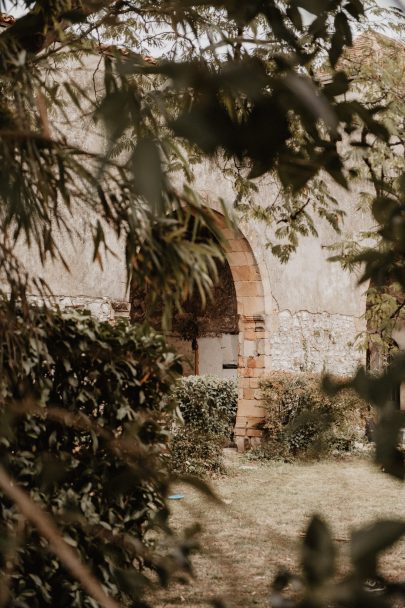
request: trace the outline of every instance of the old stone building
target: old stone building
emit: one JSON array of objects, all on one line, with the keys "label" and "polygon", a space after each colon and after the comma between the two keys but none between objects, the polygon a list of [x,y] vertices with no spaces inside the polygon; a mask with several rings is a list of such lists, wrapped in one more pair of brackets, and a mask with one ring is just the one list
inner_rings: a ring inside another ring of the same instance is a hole
[{"label": "old stone building", "polygon": [[[364,318],[367,286],[359,286],[357,276],[328,261],[329,253],[327,248],[339,238],[327,223],[319,220],[317,225],[318,237],[309,236],[302,238],[297,251],[286,264],[282,264],[267,247],[268,237],[265,226],[259,222],[242,220],[235,214],[233,227],[226,226],[217,201],[223,199],[231,215],[235,196],[233,185],[215,164],[206,163],[197,168],[195,187],[208,206],[215,210],[217,223],[223,228],[226,262],[219,267],[219,282],[206,309],[196,300],[186,303],[184,314],[176,316],[169,339],[186,357],[185,372],[235,377],[238,383],[239,401],[235,433],[238,444],[242,447],[246,438],[254,442],[261,433],[255,426],[263,417],[259,386],[260,377],[273,370],[321,372],[327,370],[340,375],[348,375],[366,361],[366,353],[357,348],[358,335],[366,329]],[[78,212],[76,224],[78,235],[73,241],[61,232],[60,239],[70,273],[57,263],[49,261],[43,268],[36,256],[21,242],[18,255],[28,270],[45,278],[61,309],[87,308],[99,319],[107,321],[122,317],[142,319],[142,308],[136,292],[131,295],[126,288],[123,245],[111,234],[109,244],[115,255],[104,255],[103,268],[93,262],[92,244],[86,236],[86,219]],[[358,209],[356,190],[346,191],[330,181],[330,190],[346,213],[345,228],[354,234],[366,228],[370,220],[366,213]],[[87,123],[77,122],[73,109],[68,139],[88,149],[103,145],[102,137],[96,133],[90,116]],[[261,180],[256,202],[265,207],[276,194],[271,181]],[[83,82],[93,77],[95,66],[88,64],[81,75]]]},{"label": "old stone building", "polygon": [[[326,248],[338,238],[333,229],[321,221],[317,227],[319,236],[303,238],[296,252],[287,264],[282,264],[266,247],[267,239],[264,226],[256,221],[242,222],[236,218],[233,228],[225,227],[222,214],[217,209],[216,217],[224,232],[226,261],[219,271],[219,282],[206,309],[202,309],[199,302],[187,302],[184,313],[175,319],[169,339],[186,358],[185,372],[237,378],[239,397],[236,436],[242,446],[246,436],[251,439],[261,436],[255,426],[262,418],[264,412],[260,400],[259,380],[262,375],[272,370],[307,371],[319,372],[326,370],[342,375],[349,374],[366,361],[366,352],[356,349],[357,335],[365,329],[366,287],[357,285],[357,277],[327,259],[330,254]],[[70,269],[69,274],[56,263],[49,261],[43,270],[30,252],[22,246],[20,256],[30,270],[40,273],[45,277],[61,308],[87,308],[101,320],[110,320],[131,315],[130,293],[126,289],[126,276],[120,242],[113,243],[116,256],[106,256],[102,269],[92,261],[92,246],[83,232],[83,238],[76,238],[72,244],[67,237],[64,248]],[[214,208],[220,195],[232,209],[234,197],[232,184],[223,177],[217,167],[208,164],[200,167],[196,186],[208,205]],[[351,231],[363,229],[368,220],[361,212],[355,211],[356,194],[329,184],[346,212]],[[257,197],[265,204],[272,195],[272,187],[263,182]],[[137,299],[132,293],[132,315],[135,320],[143,318]]]}]

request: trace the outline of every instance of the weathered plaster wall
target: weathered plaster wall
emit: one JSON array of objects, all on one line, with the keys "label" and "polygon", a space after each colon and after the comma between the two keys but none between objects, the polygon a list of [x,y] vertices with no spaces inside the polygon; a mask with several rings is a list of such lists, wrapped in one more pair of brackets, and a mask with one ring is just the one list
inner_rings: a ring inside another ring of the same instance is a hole
[{"label": "weathered plaster wall", "polygon": [[[260,273],[264,297],[264,311],[266,331],[265,358],[265,369],[278,369],[320,371],[327,369],[339,374],[349,374],[365,361],[365,353],[356,349],[356,336],[366,328],[363,316],[366,304],[365,296],[366,286],[358,286],[358,277],[354,274],[343,270],[339,264],[329,262],[328,258],[331,254],[326,248],[340,238],[327,223],[317,219],[318,236],[302,238],[297,251],[285,265],[281,263],[266,246],[271,235],[262,224],[255,221],[238,223],[240,228],[251,247]],[[231,182],[225,178],[211,165],[206,164],[199,167],[197,183],[200,192],[211,206],[220,195],[231,210],[234,194]],[[349,192],[330,182],[331,192],[346,213],[346,219],[343,229],[355,233],[366,229],[370,222],[370,217],[358,210],[357,191]],[[271,182],[262,180],[256,202],[267,206],[277,194]]]},{"label": "weathered plaster wall", "polygon": [[107,236],[109,245],[116,255],[100,253],[102,265],[93,261],[93,245],[88,218],[80,216],[78,210],[75,225],[77,233],[73,238],[64,233],[59,233],[58,244],[69,269],[65,268],[61,261],[48,259],[43,267],[35,246],[28,248],[22,239],[18,244],[15,253],[27,272],[33,277],[40,277],[45,280],[59,305],[63,308],[87,308],[100,320],[113,319],[123,314],[125,307],[129,315],[128,295],[126,288],[126,272],[124,262],[123,247],[111,232],[107,231]]},{"label": "weathered plaster wall", "polygon": [[[318,237],[302,238],[298,251],[292,257],[288,264],[281,264],[266,247],[270,234],[263,224],[252,221],[240,222],[235,218],[250,250],[245,252],[243,240],[234,241],[228,249],[228,258],[234,279],[238,281],[237,310],[239,317],[263,319],[264,342],[260,356],[265,370],[276,369],[308,369],[321,371],[324,367],[338,373],[350,373],[365,357],[353,347],[356,336],[364,327],[362,316],[365,309],[364,287],[358,287],[356,277],[327,261],[328,253],[325,247],[335,242],[338,237],[325,222],[317,221]],[[28,250],[24,243],[20,243],[18,249],[19,256],[29,272],[44,277],[63,307],[88,307],[101,319],[113,318],[117,314],[126,314],[129,297],[125,290],[126,280],[123,258],[123,245],[107,230],[107,238],[116,256],[104,256],[103,268],[94,262],[89,227],[92,218],[76,209],[75,226],[79,234],[72,240],[61,232],[60,244],[70,269],[68,273],[59,262],[48,262],[43,269],[34,250]],[[220,196],[231,211],[235,196],[231,180],[217,167],[210,163],[204,163],[196,168],[197,176],[195,186],[208,205],[219,209],[216,202]],[[69,143],[84,146],[87,150],[101,151],[105,143],[102,131],[94,125],[91,116],[84,122],[78,120],[78,111],[73,108],[69,116],[69,125],[63,125],[60,117],[60,128],[65,130]],[[369,222],[368,218],[358,210],[356,192],[349,193],[330,182],[331,192],[347,212],[347,227],[353,232],[366,228]],[[99,59],[95,58],[78,69],[77,64],[65,68],[75,69],[82,84],[95,95],[99,95],[103,75]],[[263,206],[269,205],[277,194],[271,180],[262,179],[256,201]],[[248,361],[244,354],[246,348],[244,336],[240,336],[239,355]],[[252,255],[255,265],[252,276],[248,273]],[[242,247],[240,251],[235,248],[238,242]],[[229,240],[234,239],[230,230]],[[63,79],[63,69],[59,78]]]},{"label": "weathered plaster wall", "polygon": [[[108,245],[112,252],[107,254],[100,250],[100,258],[102,265],[93,261],[93,244],[91,236],[91,225],[94,218],[89,210],[74,206],[73,200],[72,217],[67,218],[75,233],[73,237],[62,230],[56,231],[58,245],[69,268],[68,272],[61,261],[48,259],[45,266],[42,265],[34,243],[29,248],[22,237],[15,248],[15,253],[24,267],[31,276],[45,279],[58,304],[63,308],[86,308],[101,320],[112,319],[129,314],[128,295],[126,288],[126,273],[124,259],[124,246],[107,225],[103,225]],[[64,133],[68,144],[90,152],[102,153],[106,145],[106,138],[100,125],[96,125],[90,111],[85,119],[86,107],[76,108],[69,99],[61,86],[59,96],[67,98],[66,110],[67,118],[61,113],[50,116],[50,124]],[[103,87],[102,56],[88,57],[81,63],[72,59],[58,69],[58,81],[62,85],[66,74],[74,69],[76,82],[93,96],[100,95]]]},{"label": "weathered plaster wall", "polygon": [[348,375],[359,365],[364,362],[364,352],[357,350],[355,344],[355,337],[359,332],[361,321],[355,317],[350,315],[322,313],[313,313],[303,310],[292,313],[288,310],[283,310],[275,317],[273,326],[270,332],[272,367],[274,368],[292,371],[301,371],[320,372],[325,369],[337,374]]},{"label": "weathered plaster wall", "polygon": [[[260,378],[271,370],[321,371],[326,369],[338,374],[350,374],[366,357],[355,348],[356,335],[366,328],[362,316],[366,308],[365,288],[357,286],[357,277],[328,262],[327,246],[333,244],[339,237],[324,221],[316,220],[318,237],[302,238],[297,251],[287,264],[281,264],[266,246],[272,235],[263,224],[251,220],[246,222],[234,217],[235,229],[224,225],[218,198],[223,200],[231,215],[235,197],[232,182],[217,165],[206,162],[195,168],[196,178],[194,186],[207,205],[218,211],[218,223],[224,229],[225,247],[230,273],[227,280],[223,278],[213,297],[222,301],[222,308],[214,303],[205,313],[199,315],[203,334],[199,336],[198,358],[192,348],[192,339],[179,339],[179,331],[168,338],[185,357],[185,373],[193,373],[199,364],[200,373],[216,373],[220,375],[237,375],[239,396],[235,435],[238,448],[242,449],[260,439],[261,432],[256,425],[261,422],[265,413],[261,399]],[[129,316],[129,294],[126,290],[126,276],[124,262],[124,246],[106,226],[105,230],[108,244],[116,255],[102,255],[102,266],[94,262],[90,227],[93,218],[85,210],[78,208],[74,210],[75,238],[59,232],[59,244],[69,268],[68,273],[60,262],[48,261],[43,268],[33,246],[30,250],[22,240],[15,250],[29,273],[45,279],[61,308],[86,308],[100,319],[108,321],[120,316]],[[78,110],[71,107],[66,125],[61,117],[56,118],[70,145],[78,145],[90,151],[101,152],[107,141],[100,127],[95,125],[90,114],[86,120],[80,120]],[[346,229],[353,233],[367,229],[370,219],[358,209],[356,192],[349,193],[330,182],[331,192],[347,214]],[[88,61],[81,68],[76,64],[66,66],[66,70],[74,70],[83,87],[96,96],[100,94],[103,75],[101,58]],[[278,194],[270,179],[261,179],[255,201],[266,208]],[[194,321],[195,311],[192,306],[179,321]],[[236,362],[237,369],[224,369],[224,365]],[[60,80],[64,79],[64,70],[60,70]],[[232,298],[227,286],[232,285]],[[133,307],[133,321],[137,318]],[[218,328],[218,317],[223,320]]]}]

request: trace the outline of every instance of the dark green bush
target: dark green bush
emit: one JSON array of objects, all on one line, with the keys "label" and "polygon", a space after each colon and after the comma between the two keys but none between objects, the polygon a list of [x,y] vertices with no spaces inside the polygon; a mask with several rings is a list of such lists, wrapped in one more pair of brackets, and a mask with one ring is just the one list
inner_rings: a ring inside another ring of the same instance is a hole
[{"label": "dark green bush", "polygon": [[178,381],[173,392],[173,397],[179,407],[183,423],[175,423],[171,445],[171,454],[172,466],[175,471],[200,475],[223,470],[222,450],[230,441],[234,427],[237,407],[237,392],[235,380],[223,379],[212,376],[189,376]]},{"label": "dark green bush", "polygon": [[258,449],[259,454],[272,458],[326,455],[336,451],[343,452],[350,451],[356,443],[366,442],[365,433],[366,421],[369,415],[369,405],[350,390],[342,391],[334,397],[327,396],[321,389],[321,376],[314,374],[302,373],[274,372],[261,381],[261,387],[266,416],[263,425],[264,435],[262,444]]},{"label": "dark green bush", "polygon": [[[187,562],[180,550],[169,555],[156,552],[152,540],[159,538],[159,530],[166,529],[168,512],[165,502],[168,490],[168,477],[165,453],[168,433],[161,422],[168,419],[169,392],[181,369],[176,355],[169,351],[162,337],[149,329],[121,323],[114,325],[99,322],[87,315],[75,313],[66,314],[34,309],[24,312],[17,310],[11,323],[0,323],[0,352],[3,374],[0,380],[0,463],[34,499],[52,514],[64,535],[110,594],[125,605],[137,606],[147,576],[153,569],[164,583],[177,562]],[[30,524],[26,524],[18,539],[18,509],[0,493],[0,570],[4,569],[9,555],[17,556],[9,572],[11,596],[7,606],[38,608],[51,607],[95,607],[95,603],[70,576],[47,548],[47,544]]]}]

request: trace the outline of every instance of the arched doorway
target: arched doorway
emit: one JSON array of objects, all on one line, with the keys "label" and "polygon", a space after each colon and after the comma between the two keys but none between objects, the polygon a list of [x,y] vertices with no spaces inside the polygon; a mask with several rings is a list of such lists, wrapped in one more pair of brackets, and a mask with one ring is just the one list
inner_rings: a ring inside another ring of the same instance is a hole
[{"label": "arched doorway", "polygon": [[259,441],[262,433],[256,426],[264,419],[265,411],[262,405],[260,387],[260,379],[263,375],[266,368],[267,349],[268,337],[265,325],[265,304],[262,280],[257,262],[249,242],[237,227],[228,228],[219,213],[217,220],[221,226],[225,241],[226,256],[233,279],[236,295],[238,319],[238,366],[237,370],[238,392],[238,410],[235,428],[235,439],[240,452]]},{"label": "arched doorway", "polygon": [[[259,268],[249,242],[236,226],[230,227],[221,213],[214,211],[215,217],[224,238],[225,261],[217,266],[219,279],[213,292],[213,296],[204,309],[197,294],[184,304],[184,311],[173,318],[172,327],[167,338],[186,359],[185,374],[201,374],[208,373],[225,377],[236,377],[238,386],[238,409],[235,430],[235,440],[240,451],[260,441],[261,432],[256,425],[263,420],[265,412],[262,405],[259,384],[266,367],[268,337],[265,326],[265,306],[263,288]],[[144,315],[142,308],[144,300],[141,290],[134,287],[131,294],[131,319],[141,321]]]},{"label": "arched doorway", "polygon": [[183,310],[174,315],[171,329],[167,336],[170,343],[175,346],[177,351],[184,355],[184,375],[214,375],[220,377],[236,378],[238,363],[238,333],[239,335],[236,292],[233,279],[229,265],[226,261],[216,261],[217,277],[211,296],[204,305],[198,292],[194,293],[183,305]]}]

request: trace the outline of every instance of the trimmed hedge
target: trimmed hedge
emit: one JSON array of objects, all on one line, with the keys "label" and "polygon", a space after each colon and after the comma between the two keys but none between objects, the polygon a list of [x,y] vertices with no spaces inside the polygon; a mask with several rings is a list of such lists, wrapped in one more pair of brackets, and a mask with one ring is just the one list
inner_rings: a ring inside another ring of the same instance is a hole
[{"label": "trimmed hedge", "polygon": [[172,467],[175,472],[186,473],[203,476],[209,473],[223,471],[223,464],[222,451],[231,439],[236,417],[237,403],[237,394],[236,381],[229,379],[224,379],[213,376],[187,376],[178,381],[173,392],[173,398],[178,405],[182,420],[174,425],[171,447],[171,457]]},{"label": "trimmed hedge", "polygon": [[328,396],[321,390],[321,375],[305,373],[275,372],[261,381],[261,387],[266,416],[263,424],[264,436],[262,444],[258,450],[261,456],[272,458],[305,457],[314,457],[339,452],[347,452],[353,449],[356,443],[367,441],[365,435],[366,422],[370,417],[370,406],[350,390],[346,390],[333,397]]}]

